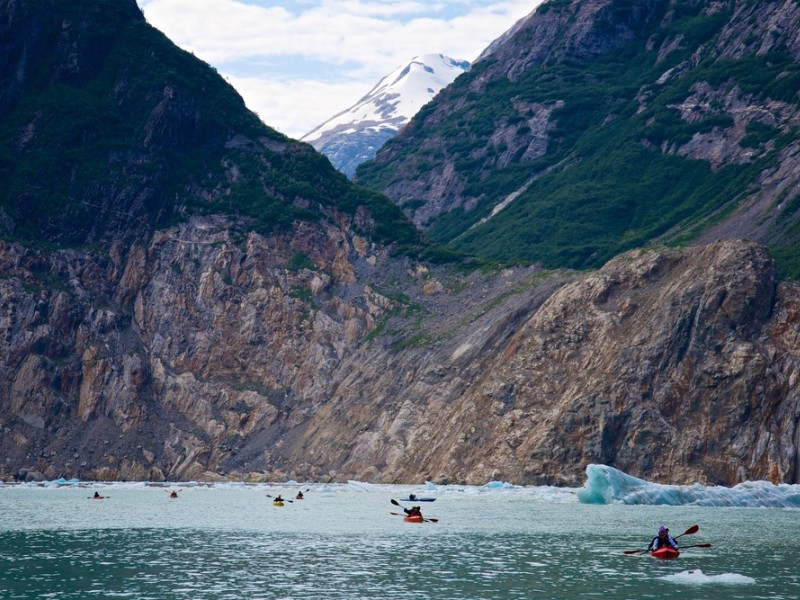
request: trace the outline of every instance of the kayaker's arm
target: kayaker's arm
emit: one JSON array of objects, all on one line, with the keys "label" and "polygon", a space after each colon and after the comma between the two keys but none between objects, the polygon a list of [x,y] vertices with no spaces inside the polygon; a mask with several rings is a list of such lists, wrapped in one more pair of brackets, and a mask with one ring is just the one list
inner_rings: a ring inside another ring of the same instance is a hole
[{"label": "kayaker's arm", "polygon": [[672,548],[677,550],[679,547],[678,543],[677,542],[674,538],[670,537],[668,538],[669,542]]}]

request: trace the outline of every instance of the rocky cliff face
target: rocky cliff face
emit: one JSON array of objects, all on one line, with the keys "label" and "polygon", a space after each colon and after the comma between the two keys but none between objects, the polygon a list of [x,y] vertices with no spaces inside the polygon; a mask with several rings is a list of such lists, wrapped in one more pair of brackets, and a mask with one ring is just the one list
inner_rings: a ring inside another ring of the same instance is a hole
[{"label": "rocky cliff face", "polygon": [[629,253],[591,274],[547,273],[530,268],[464,276],[393,258],[358,235],[309,226],[288,237],[230,238],[230,224],[218,219],[196,219],[155,236],[148,246],[102,257],[60,251],[47,256],[5,242],[2,247],[2,413],[3,476],[120,479],[275,479],[484,482],[494,478],[522,483],[579,484],[587,463],[603,463],[658,481],[733,484],[748,478],[797,483],[800,406],[800,290],[795,284],[777,284],[767,252],[752,243],[725,242],[684,250]]},{"label": "rocky cliff face", "polygon": [[[368,456],[395,480],[445,479],[476,483],[496,479],[528,483],[579,484],[585,464],[602,463],[658,481],[732,483],[750,479],[797,482],[798,456],[798,287],[774,282],[770,258],[758,246],[730,242],[690,250],[626,254],[592,275],[577,277],[544,293],[533,287],[489,322],[442,342],[424,362],[397,356],[400,368],[390,381],[381,359],[364,374],[366,387],[383,400],[381,409],[354,417],[353,399],[342,393],[322,414],[348,418],[348,429],[360,430],[359,439],[343,457],[351,468]],[[313,438],[318,449],[333,441],[320,423]],[[384,373],[376,386],[374,372]]]},{"label": "rocky cliff face", "polygon": [[[341,361],[395,303],[368,286],[369,276],[387,262],[384,252],[357,235],[319,226],[300,227],[292,236],[265,238],[252,233],[243,239],[232,239],[229,221],[197,218],[183,226],[158,233],[146,247],[135,245],[123,258],[118,248],[103,258],[64,250],[49,255],[4,242],[0,251],[3,260],[4,354],[2,385],[5,466],[22,465],[51,477],[64,473],[88,478],[181,479],[227,471],[226,464],[250,446],[257,448],[253,469],[265,467],[264,455],[325,402]],[[367,273],[357,279],[356,270]]]}]

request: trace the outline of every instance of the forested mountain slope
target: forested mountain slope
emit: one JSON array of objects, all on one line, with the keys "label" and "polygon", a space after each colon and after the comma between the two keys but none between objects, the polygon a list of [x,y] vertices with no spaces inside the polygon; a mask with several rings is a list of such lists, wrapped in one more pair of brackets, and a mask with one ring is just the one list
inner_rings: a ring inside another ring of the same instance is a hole
[{"label": "forested mountain slope", "polygon": [[475,254],[506,260],[534,261],[550,266],[597,267],[619,252],[657,240],[680,243],[725,238],[748,238],[767,244],[778,258],[781,272],[800,276],[800,261],[795,250],[800,234],[800,137],[800,4],[793,1],[606,0],[580,1],[556,0],[544,3],[493,52],[445,90],[376,156],[357,171],[356,181],[386,192],[435,240]]},{"label": "forested mountain slope", "polygon": [[378,217],[364,231],[389,241],[417,244],[419,235],[400,213],[381,196],[352,186],[308,145],[291,140],[260,122],[244,105],[243,100],[211,67],[179,49],[146,22],[134,1],[3,0],[0,4],[0,38],[3,59],[0,63],[0,158],[0,233],[24,239],[68,244],[107,243],[113,240],[129,241],[149,235],[153,229],[180,222],[191,215],[228,212],[247,219],[257,231],[268,232],[289,227],[295,220],[318,221],[333,209],[354,216],[361,206]]}]

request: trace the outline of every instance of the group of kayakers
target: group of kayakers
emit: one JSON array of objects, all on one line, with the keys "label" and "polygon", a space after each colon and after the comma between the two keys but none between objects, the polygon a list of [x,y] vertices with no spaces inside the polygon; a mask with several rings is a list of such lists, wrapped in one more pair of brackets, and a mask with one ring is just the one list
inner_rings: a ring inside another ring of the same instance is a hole
[{"label": "group of kayakers", "polygon": [[[170,499],[176,499],[179,497],[177,491],[173,490],[165,490],[169,495]],[[96,490],[91,498],[97,500],[106,498],[103,496],[98,492]],[[296,500],[300,500],[304,499],[303,491],[298,491],[295,497]],[[285,501],[280,494],[274,499],[274,503],[282,503]]]},{"label": "group of kayakers", "polygon": [[[178,495],[177,491],[173,490],[171,491],[167,490],[163,490],[169,493],[169,497],[172,499],[177,499]],[[91,498],[97,500],[101,499],[105,499],[105,496],[102,495],[97,491],[96,490]]]},{"label": "group of kayakers", "polygon": [[[676,557],[680,548],[675,538],[670,535],[669,530],[665,525],[661,525],[658,530],[657,534],[651,541],[648,547],[644,552],[649,552],[654,555],[669,549],[674,550]],[[420,505],[414,505],[409,508],[403,507],[406,520],[420,522],[429,520],[435,522],[439,519],[424,519]],[[273,504],[282,506],[285,501],[280,493],[273,500]],[[685,535],[695,533],[699,530],[699,526],[696,525],[691,527],[681,535]],[[103,499],[104,497],[99,492],[95,491],[91,499]],[[298,491],[294,500],[302,500],[305,498],[302,491]],[[168,492],[171,499],[178,498],[178,493],[173,490]],[[417,496],[409,493],[408,500],[413,501],[417,500]],[[697,546],[704,547],[711,546],[709,544],[700,544]],[[627,554],[637,553],[640,551],[626,551]],[[396,501],[392,500],[392,503],[401,506]]]},{"label": "group of kayakers", "polygon": [[[293,502],[293,500],[284,500],[281,494],[279,494],[273,498],[273,505],[278,506],[283,506],[285,502]],[[298,491],[295,497],[295,500],[303,500],[305,497],[302,491]],[[268,495],[268,497],[273,497]]]}]

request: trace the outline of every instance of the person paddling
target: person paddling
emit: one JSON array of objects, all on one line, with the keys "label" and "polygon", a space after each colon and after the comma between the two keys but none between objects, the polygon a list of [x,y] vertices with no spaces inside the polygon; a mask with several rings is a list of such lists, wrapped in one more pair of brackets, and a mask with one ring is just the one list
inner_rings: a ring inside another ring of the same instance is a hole
[{"label": "person paddling", "polygon": [[96,499],[103,499],[103,497],[98,493],[100,492],[95,491],[94,494],[93,498]]},{"label": "person paddling", "polygon": [[178,498],[178,495],[176,491],[172,491],[170,494],[170,498]]},{"label": "person paddling", "polygon": [[296,494],[296,499],[300,500],[304,499],[304,495],[303,495],[302,491],[298,491],[297,496]]},{"label": "person paddling", "polygon": [[420,507],[418,506],[411,506],[413,507],[409,509],[403,508],[404,511],[408,517],[418,517],[423,518]]},{"label": "person paddling", "polygon": [[658,531],[658,535],[652,540],[648,550],[653,551],[663,547],[668,546],[676,550],[679,548],[678,544],[674,538],[669,535],[669,529],[662,525]]}]

